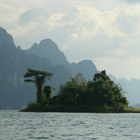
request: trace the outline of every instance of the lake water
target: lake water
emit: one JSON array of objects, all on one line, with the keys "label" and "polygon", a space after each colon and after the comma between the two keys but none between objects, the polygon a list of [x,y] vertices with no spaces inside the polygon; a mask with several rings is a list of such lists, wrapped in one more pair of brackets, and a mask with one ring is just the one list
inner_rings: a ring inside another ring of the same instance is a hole
[{"label": "lake water", "polygon": [[86,113],[24,113],[16,111],[0,111],[0,140],[140,140],[140,114],[106,114]]}]

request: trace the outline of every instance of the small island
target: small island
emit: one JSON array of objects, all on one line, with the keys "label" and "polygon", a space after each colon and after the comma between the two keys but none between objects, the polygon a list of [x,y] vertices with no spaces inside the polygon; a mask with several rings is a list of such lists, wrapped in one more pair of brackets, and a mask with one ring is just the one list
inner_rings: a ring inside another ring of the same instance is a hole
[{"label": "small island", "polygon": [[51,94],[52,90],[51,86],[47,85],[46,87],[45,83],[45,79],[49,79],[50,81],[53,74],[46,71],[41,71],[30,69],[29,68],[25,75],[25,82],[33,82],[36,86],[37,90],[36,97],[36,102],[32,103],[31,103],[24,109],[21,111],[30,112],[83,112],[104,113],[140,113],[140,110],[128,106],[128,102],[126,97],[124,95],[122,89],[119,85],[116,84],[110,79],[105,70],[97,73],[94,76],[92,81],[86,81],[83,75],[79,73],[72,78],[63,85],[60,88],[59,94],[52,97]]}]

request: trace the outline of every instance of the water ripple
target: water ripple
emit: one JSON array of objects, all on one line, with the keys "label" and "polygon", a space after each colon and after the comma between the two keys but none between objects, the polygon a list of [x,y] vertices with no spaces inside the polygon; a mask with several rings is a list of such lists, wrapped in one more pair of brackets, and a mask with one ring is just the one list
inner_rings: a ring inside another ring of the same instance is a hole
[{"label": "water ripple", "polygon": [[140,132],[139,134],[140,126],[140,114],[110,114],[82,113],[24,113],[16,111],[0,111],[0,140],[55,140],[130,140],[134,139],[135,140],[139,140],[140,138]]}]

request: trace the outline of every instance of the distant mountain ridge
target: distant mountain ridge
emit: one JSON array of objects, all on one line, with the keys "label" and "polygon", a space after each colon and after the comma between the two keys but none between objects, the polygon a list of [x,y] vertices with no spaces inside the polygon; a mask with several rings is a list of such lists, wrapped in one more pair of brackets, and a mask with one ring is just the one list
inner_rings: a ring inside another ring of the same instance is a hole
[{"label": "distant mountain ridge", "polygon": [[[65,55],[59,50],[57,45],[53,41],[49,39],[43,40],[38,44],[34,44],[28,53],[29,50],[21,50],[20,47],[16,47],[13,40],[12,36],[4,29],[0,27],[0,67],[1,65],[0,74],[0,109],[14,109],[21,108],[27,104],[27,103],[32,102],[35,98],[35,90],[34,86],[25,84],[24,82],[24,78],[23,77],[27,69],[30,68],[44,70],[54,73],[54,76],[52,80],[47,82],[55,88],[55,95],[58,90],[59,86],[63,84],[65,82],[71,77],[78,72],[84,73],[83,72],[83,70],[78,69],[75,73],[70,69],[71,65],[67,60]],[[92,69],[91,64],[90,65],[86,65],[86,69]],[[95,68],[93,73],[97,72],[96,67]],[[91,73],[91,78],[91,80],[93,76]],[[32,54],[31,51],[35,51]],[[47,47],[47,51],[45,51],[46,49]],[[94,63],[92,66],[94,67]],[[84,64],[86,63],[81,63]]]},{"label": "distant mountain ridge", "polygon": [[[27,103],[32,102],[35,98],[35,89],[33,85],[28,85],[24,83],[24,79],[23,77],[28,67],[29,68],[38,69],[42,70],[46,70],[50,72],[54,73],[54,75],[51,81],[46,81],[55,88],[54,93],[55,94],[57,94],[58,89],[60,85],[61,85],[68,80],[77,73],[82,73],[88,81],[92,79],[94,74],[98,71],[95,64],[92,61],[88,60],[83,60],[77,63],[69,63],[65,55],[62,51],[60,51],[56,43],[50,39],[46,39],[39,42],[41,43],[35,43],[31,48],[27,50],[23,50],[16,46],[11,35],[4,29],[0,27],[0,82],[0,109],[14,109],[21,108],[27,104]],[[112,79],[121,85],[123,89],[126,93],[125,94],[132,105],[133,104],[138,104],[140,101],[140,80],[136,79],[131,80],[123,79],[118,79],[112,75]]]},{"label": "distant mountain ridge", "polygon": [[16,47],[13,40],[12,36],[8,34],[6,30],[2,28],[0,28],[0,74],[0,109],[8,108],[9,109],[21,108],[23,106],[27,103],[33,101],[35,97],[35,94],[31,91],[34,89],[30,86],[27,86],[24,82],[23,76],[27,68],[46,69],[48,65],[50,71],[51,70],[54,68],[50,62],[43,58],[38,58],[37,56],[26,53],[22,50]]},{"label": "distant mountain ridge", "polygon": [[125,95],[126,95],[130,104],[130,105],[134,106],[133,105],[135,106],[135,104],[140,104],[140,80],[138,79],[133,79],[129,80],[125,78],[121,78],[117,79],[115,76],[111,75],[110,76],[110,77],[113,81],[121,86]]},{"label": "distant mountain ridge", "polygon": [[16,48],[15,44],[14,43],[13,39],[11,35],[7,33],[7,31],[1,27],[0,28],[0,49],[5,49],[9,50],[7,49],[11,50]]},{"label": "distant mountain ridge", "polygon": [[62,64],[60,65],[68,66],[69,64],[69,63],[66,58],[66,57],[63,52],[61,52],[58,48],[57,44],[50,39],[45,39],[41,41],[40,42],[39,44],[35,43],[34,43],[32,47],[25,51],[27,52],[31,54],[32,54],[42,57],[49,59],[52,64],[56,66],[57,65]]},{"label": "distant mountain ridge", "polygon": [[68,62],[67,58],[66,57],[62,51],[60,51],[56,43],[50,39],[46,39],[41,41],[39,42],[41,43],[36,43],[30,48],[24,51],[28,52],[27,53],[35,55],[41,57],[47,58],[53,65],[58,66],[56,65],[61,65],[68,68],[71,71],[72,75],[73,76],[78,73],[82,73],[85,77],[88,80],[93,78],[93,76],[97,71],[97,69],[94,63],[90,60],[83,60],[77,63],[72,63]]},{"label": "distant mountain ridge", "polygon": [[93,76],[97,71],[96,65],[94,64],[93,63],[91,60],[83,60],[77,63],[72,63],[70,64],[70,68],[72,72],[73,76],[74,75],[77,73],[81,73],[87,78],[85,79],[92,80]]},{"label": "distant mountain ridge", "polygon": [[119,82],[122,87],[124,91],[125,92],[126,92],[127,97],[131,105],[138,104],[140,103],[140,80],[138,79],[134,79],[128,80],[124,78],[120,78],[119,80],[118,78],[118,84]]}]

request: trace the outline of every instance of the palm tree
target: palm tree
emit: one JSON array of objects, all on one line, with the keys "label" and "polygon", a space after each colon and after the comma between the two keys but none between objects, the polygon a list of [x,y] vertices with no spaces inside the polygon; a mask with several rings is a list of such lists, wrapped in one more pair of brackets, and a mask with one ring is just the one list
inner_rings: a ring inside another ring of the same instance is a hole
[{"label": "palm tree", "polygon": [[44,87],[46,86],[44,86],[46,78],[49,80],[50,80],[53,74],[46,71],[41,71],[32,69],[28,69],[24,76],[24,77],[28,79],[25,79],[25,82],[31,82],[35,83],[37,90],[37,103],[40,103],[41,104],[46,102],[46,97]]}]

